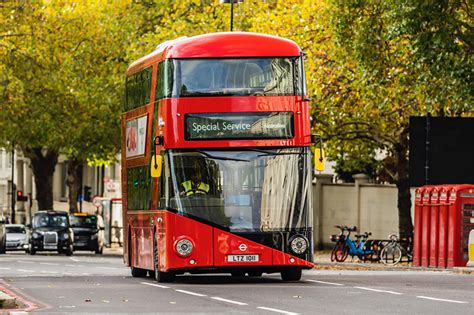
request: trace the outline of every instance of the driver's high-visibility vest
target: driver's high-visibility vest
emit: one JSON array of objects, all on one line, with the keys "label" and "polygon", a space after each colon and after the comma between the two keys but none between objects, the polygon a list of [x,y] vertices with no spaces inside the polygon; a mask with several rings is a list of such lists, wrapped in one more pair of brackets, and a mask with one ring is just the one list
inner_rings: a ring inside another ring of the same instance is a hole
[{"label": "driver's high-visibility vest", "polygon": [[207,194],[209,191],[209,185],[202,182],[201,182],[197,188],[193,189],[192,182],[191,180],[187,181],[182,183],[182,184],[185,190],[186,195],[201,194]]}]

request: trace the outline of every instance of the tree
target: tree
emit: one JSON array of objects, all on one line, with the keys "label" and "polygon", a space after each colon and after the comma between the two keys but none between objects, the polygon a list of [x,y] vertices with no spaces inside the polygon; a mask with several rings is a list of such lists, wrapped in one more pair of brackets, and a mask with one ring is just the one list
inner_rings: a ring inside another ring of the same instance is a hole
[{"label": "tree", "polygon": [[[107,1],[88,1],[78,4],[62,1],[41,1],[37,2],[11,2],[1,5],[0,36],[0,66],[8,70],[2,73],[2,110],[0,114],[0,125],[3,130],[0,141],[17,144],[31,161],[37,190],[38,208],[43,209],[53,209],[52,178],[59,154],[65,152],[71,159],[71,165],[96,159],[109,160],[119,149],[119,111],[122,77],[126,64],[123,58],[122,48],[127,38],[128,27],[124,4],[112,4]],[[77,184],[69,177],[70,192],[77,195]],[[70,196],[72,212],[74,211],[76,198]]]},{"label": "tree", "polygon": [[[340,140],[348,141],[358,139],[363,139],[385,151],[395,167],[391,171],[391,181],[395,183],[398,189],[399,228],[401,237],[412,237],[412,225],[410,211],[410,197],[408,177],[408,124],[410,115],[422,115],[429,111],[433,114],[452,115],[461,114],[472,108],[472,92],[469,88],[472,69],[472,56],[462,40],[457,40],[457,34],[462,38],[462,27],[445,27],[450,21],[455,20],[454,25],[463,25],[471,23],[465,19],[470,15],[464,13],[462,1],[445,1],[427,4],[426,1],[357,1],[341,1],[333,0],[330,7],[331,25],[335,35],[336,57],[345,69],[344,90],[340,91],[342,102],[337,102],[338,96],[329,96],[335,104],[353,107],[352,114],[333,117],[334,125],[325,125],[324,121],[331,119],[331,112],[326,112],[320,108],[315,111],[326,133]],[[435,48],[437,56],[433,56],[429,49],[420,48]],[[434,6],[426,13],[429,5]],[[343,110],[345,114],[351,111]]]}]

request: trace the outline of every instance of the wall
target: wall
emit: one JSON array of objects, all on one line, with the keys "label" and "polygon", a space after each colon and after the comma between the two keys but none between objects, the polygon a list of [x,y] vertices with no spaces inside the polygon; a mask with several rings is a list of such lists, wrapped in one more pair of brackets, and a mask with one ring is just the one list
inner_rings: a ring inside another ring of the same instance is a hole
[{"label": "wall", "polygon": [[333,226],[338,225],[357,226],[360,232],[372,232],[371,239],[387,239],[387,236],[392,233],[398,234],[397,188],[393,185],[380,185],[368,183],[368,178],[364,175],[356,175],[355,180],[356,182],[352,184],[337,184],[331,183],[332,177],[324,174],[316,176],[316,183],[313,187],[314,205],[314,240],[315,248],[332,248],[333,244],[329,239],[330,234],[339,234],[339,230]]}]

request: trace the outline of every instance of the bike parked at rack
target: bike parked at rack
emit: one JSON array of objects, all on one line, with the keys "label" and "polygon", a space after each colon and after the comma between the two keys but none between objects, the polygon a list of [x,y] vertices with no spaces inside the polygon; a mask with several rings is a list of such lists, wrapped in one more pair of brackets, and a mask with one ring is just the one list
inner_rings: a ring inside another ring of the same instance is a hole
[{"label": "bike parked at rack", "polygon": [[[372,233],[365,232],[364,234],[356,235],[357,240],[353,241],[350,237],[351,232],[357,231],[356,227],[339,226],[339,225],[334,227],[341,229],[341,233],[338,235],[332,235],[330,240],[337,241],[333,249],[331,256],[331,261],[342,262],[346,260],[350,254],[353,259],[356,255],[362,261],[372,260],[375,253],[375,251],[367,245],[372,244],[367,242],[368,238]],[[379,257],[378,255],[375,256]]]},{"label": "bike parked at rack", "polygon": [[384,264],[391,265],[395,265],[403,261],[403,257],[407,258],[406,262],[412,262],[412,249],[410,240],[406,241],[400,241],[398,235],[394,234],[390,234],[388,237],[390,241],[386,246],[384,246],[380,254],[381,260]]}]

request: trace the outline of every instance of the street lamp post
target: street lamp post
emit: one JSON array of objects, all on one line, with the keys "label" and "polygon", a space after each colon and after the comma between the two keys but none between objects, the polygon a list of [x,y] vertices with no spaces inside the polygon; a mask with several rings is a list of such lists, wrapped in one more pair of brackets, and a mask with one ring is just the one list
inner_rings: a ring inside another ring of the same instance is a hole
[{"label": "street lamp post", "polygon": [[226,4],[230,3],[231,5],[230,25],[230,30],[232,33],[233,29],[233,23],[234,3],[241,3],[244,1],[242,0],[220,0],[220,3]]}]

